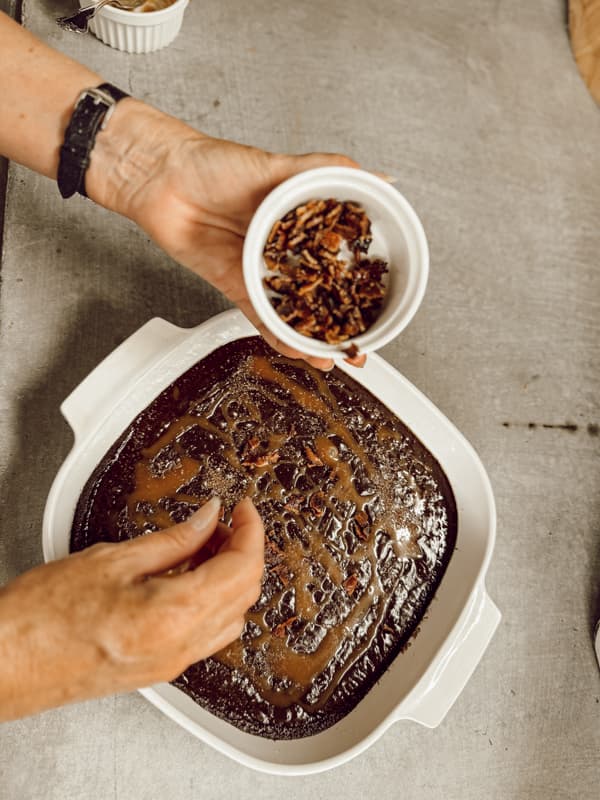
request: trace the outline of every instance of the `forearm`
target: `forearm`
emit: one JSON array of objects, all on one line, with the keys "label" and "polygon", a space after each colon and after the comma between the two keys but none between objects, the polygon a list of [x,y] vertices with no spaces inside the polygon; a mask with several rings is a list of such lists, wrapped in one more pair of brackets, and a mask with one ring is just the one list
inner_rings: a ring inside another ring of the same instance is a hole
[{"label": "forearm", "polygon": [[[322,154],[284,156],[208,136],[132,97],[118,101],[107,123],[95,136],[85,177],[85,192],[91,200],[136,222],[167,254],[208,281],[239,306],[272,345],[291,358],[304,357],[300,350],[283,346],[259,321],[245,287],[242,270],[242,247],[248,225],[260,203],[277,185],[301,171],[326,166],[359,166],[345,156]],[[0,12],[0,70],[4,81],[0,95],[0,153],[54,179],[57,175],[61,145],[77,100],[83,90],[106,82],[91,70],[52,50]],[[331,360],[314,358],[308,360],[320,369],[331,368]],[[357,365],[365,358],[361,356],[351,362]]]},{"label": "forearm", "polygon": [[30,713],[28,708],[24,707],[28,698],[24,685],[25,677],[30,671],[32,666],[24,649],[24,643],[22,639],[27,637],[21,629],[20,618],[14,614],[11,601],[7,596],[7,590],[3,588],[0,592],[0,722],[15,719]]},{"label": "forearm", "polygon": [[[82,90],[103,83],[102,77],[86,67],[49,47],[0,11],[0,71],[3,86],[0,95],[0,154],[50,178],[56,179],[60,148],[76,101]],[[148,139],[164,124],[181,125],[167,116],[141,102],[128,98],[118,103],[110,122],[110,130],[98,132],[85,180],[88,196],[112,210],[131,215],[128,205],[131,196],[153,173],[159,160]]]},{"label": "forearm", "polygon": [[70,649],[67,624],[57,626],[53,615],[45,615],[41,596],[34,598],[34,606],[30,602],[31,591],[22,591],[18,579],[0,591],[0,722],[15,719],[91,696],[86,680],[85,669],[94,669],[93,648],[79,647],[75,664],[65,664],[62,655]]},{"label": "forearm", "polygon": [[102,81],[97,74],[60,53],[50,48],[0,11],[0,73],[2,77],[2,90],[0,94],[0,153],[50,178],[56,178],[60,146],[78,94],[86,87],[96,85]]}]

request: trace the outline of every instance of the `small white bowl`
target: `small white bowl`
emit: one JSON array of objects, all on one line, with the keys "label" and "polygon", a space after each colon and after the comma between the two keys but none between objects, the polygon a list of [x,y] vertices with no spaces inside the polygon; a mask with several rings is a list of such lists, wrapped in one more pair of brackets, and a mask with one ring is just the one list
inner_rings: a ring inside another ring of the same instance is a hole
[{"label": "small white bowl", "polygon": [[[424,296],[429,270],[429,256],[427,242],[421,222],[413,209],[403,195],[385,181],[366,171],[343,167],[324,167],[303,172],[280,184],[261,203],[250,223],[245,240],[243,254],[243,271],[247,290],[257,315],[272,333],[285,344],[311,356],[331,358],[340,358],[351,344],[355,344],[361,354],[380,348],[399,334],[408,324],[416,312]],[[309,200],[334,198],[340,201],[355,201],[362,205],[372,224],[372,242],[368,255],[385,259],[389,267],[385,300],[380,316],[365,333],[334,345],[301,334],[281,319],[270,302],[270,293],[262,280],[270,274],[263,257],[264,246],[274,223],[288,212]]]},{"label": "small white bowl", "polygon": [[[104,6],[98,13],[90,25],[90,30],[103,42],[117,49],[131,53],[148,53],[165,47],[175,39],[180,30],[185,10],[190,0],[176,0],[171,5],[158,11],[144,12],[127,11],[108,5]],[[80,8],[89,4],[89,0],[79,0]]]}]

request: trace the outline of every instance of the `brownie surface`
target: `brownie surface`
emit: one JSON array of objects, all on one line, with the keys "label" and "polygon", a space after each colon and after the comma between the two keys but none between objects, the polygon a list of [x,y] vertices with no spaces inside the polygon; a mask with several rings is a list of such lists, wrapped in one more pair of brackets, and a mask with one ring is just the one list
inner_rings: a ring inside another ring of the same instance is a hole
[{"label": "brownie surface", "polygon": [[265,524],[265,568],[261,597],[247,614],[242,637],[212,657],[188,667],[173,683],[205,708],[247,732],[274,739],[298,738],[320,732],[341,719],[362,699],[415,632],[442,577],[455,544],[457,521],[453,492],[439,464],[414,435],[369,392],[337,368],[327,375],[275,353],[258,337],[250,337],[219,347],[161,393],[133,422],[110,449],[87,482],[78,503],[71,534],[71,551],[80,550],[98,541],[115,542],[181,522],[215,493],[222,499],[227,523],[234,504],[251,494]]}]

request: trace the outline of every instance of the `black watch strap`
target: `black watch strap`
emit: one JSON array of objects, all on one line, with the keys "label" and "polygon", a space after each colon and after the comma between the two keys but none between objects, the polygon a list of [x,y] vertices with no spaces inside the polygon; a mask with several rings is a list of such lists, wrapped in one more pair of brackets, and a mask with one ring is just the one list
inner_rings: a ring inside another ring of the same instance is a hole
[{"label": "black watch strap", "polygon": [[78,98],[72,115],[66,130],[63,144],[60,151],[57,181],[59,190],[63,198],[71,197],[76,191],[85,196],[85,174],[90,162],[90,154],[93,148],[98,131],[105,126],[112,113],[117,102],[128,95],[110,83],[104,83],[97,87],[84,90]]}]

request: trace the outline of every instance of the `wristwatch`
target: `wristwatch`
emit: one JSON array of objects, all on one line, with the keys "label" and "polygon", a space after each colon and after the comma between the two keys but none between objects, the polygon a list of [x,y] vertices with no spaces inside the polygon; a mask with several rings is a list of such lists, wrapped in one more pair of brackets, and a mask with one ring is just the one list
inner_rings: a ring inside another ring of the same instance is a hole
[{"label": "wristwatch", "polygon": [[85,89],[79,96],[65,133],[64,141],[60,151],[57,181],[59,190],[63,198],[68,198],[77,192],[85,196],[85,174],[90,162],[90,156],[98,131],[104,128],[111,116],[118,101],[129,95],[111,84],[103,83],[97,87]]}]

